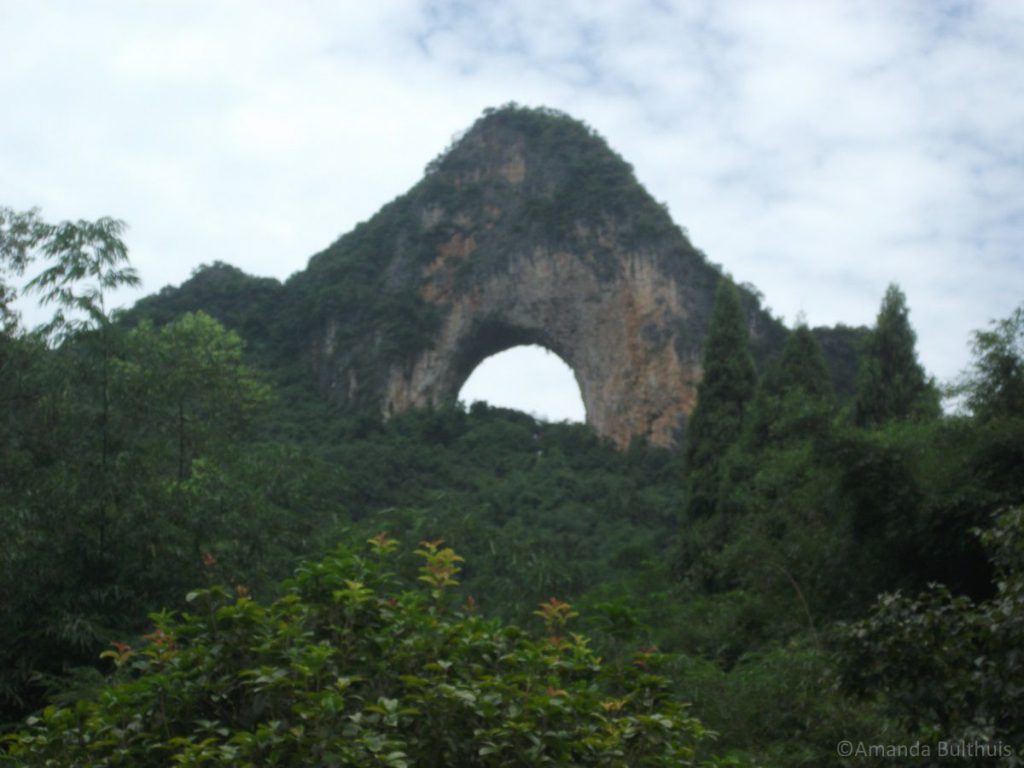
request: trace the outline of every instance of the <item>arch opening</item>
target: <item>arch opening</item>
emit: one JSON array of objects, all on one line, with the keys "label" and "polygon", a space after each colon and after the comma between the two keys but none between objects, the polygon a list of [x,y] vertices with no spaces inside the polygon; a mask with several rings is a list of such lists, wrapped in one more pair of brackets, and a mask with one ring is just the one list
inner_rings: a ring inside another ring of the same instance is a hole
[{"label": "arch opening", "polygon": [[543,346],[529,344],[514,346],[488,356],[474,368],[459,390],[458,400],[468,405],[476,401],[483,401],[493,406],[516,409],[548,422],[586,422],[586,412],[579,384],[573,370],[561,357]]}]

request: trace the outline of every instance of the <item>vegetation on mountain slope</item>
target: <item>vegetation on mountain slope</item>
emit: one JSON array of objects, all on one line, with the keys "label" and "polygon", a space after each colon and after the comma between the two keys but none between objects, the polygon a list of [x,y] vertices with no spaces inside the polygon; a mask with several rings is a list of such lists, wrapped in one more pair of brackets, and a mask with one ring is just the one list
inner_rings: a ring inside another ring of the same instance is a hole
[{"label": "vegetation on mountain slope", "polygon": [[[758,370],[720,454],[707,514],[686,518],[687,482],[682,454],[639,445],[617,452],[582,425],[553,424],[483,405],[411,412],[391,420],[335,413],[266,352],[279,339],[246,353],[242,336],[184,302],[178,315],[163,296],[158,320],[110,317],[84,271],[49,271],[70,309],[57,337],[26,331],[9,308],[14,287],[3,285],[5,326],[0,338],[0,475],[0,590],[0,716],[11,733],[0,760],[31,766],[75,738],[76,749],[140,751],[147,744],[197,760],[245,753],[280,764],[347,748],[422,765],[447,748],[507,766],[538,740],[564,763],[581,732],[602,740],[634,718],[652,760],[699,747],[699,728],[678,702],[720,735],[712,752],[764,764],[817,766],[834,759],[836,741],[956,738],[1013,740],[1019,696],[1019,517],[1024,416],[1021,409],[1022,309],[976,336],[974,365],[956,384],[964,412],[945,416],[930,407],[929,385],[905,387],[907,367],[871,363],[886,347],[885,301],[852,405],[834,397],[813,333],[795,328],[778,360]],[[56,227],[4,210],[0,223],[2,277],[58,268],[67,254],[37,248],[48,232],[106,237],[111,230],[70,223]],[[444,586],[443,611],[433,595],[406,589],[425,573],[412,546],[442,538],[466,559],[459,583]],[[575,626],[591,639],[551,643],[532,616],[540,605],[573,605]],[[563,695],[544,696],[511,671],[486,680],[472,661],[499,648]],[[425,685],[366,673],[392,663],[395,636],[407,637]],[[453,689],[527,703],[492,720],[443,686],[462,673]],[[397,583],[385,580],[375,558],[356,553],[383,530],[404,544],[385,560]],[[364,729],[351,745],[320,738],[338,717]],[[317,653],[335,676],[365,677],[336,692],[315,675]],[[405,707],[429,707],[447,726],[418,731]],[[659,664],[654,702],[646,703],[639,662]],[[426,669],[448,647],[469,665],[453,671]],[[322,619],[347,609],[346,589],[360,606],[351,627]],[[338,695],[338,708],[299,722],[306,707]],[[222,268],[226,284],[276,294]],[[864,420],[865,404],[911,403]],[[172,675],[178,710],[158,713]],[[245,326],[249,311],[241,301],[222,319]],[[915,360],[908,326],[899,333],[903,360]],[[232,306],[230,289],[211,291],[223,312]],[[282,652],[291,625],[307,638]],[[730,347],[739,360],[747,357],[741,334]],[[329,587],[303,592],[320,571]],[[338,632],[329,654],[317,633]],[[613,717],[600,705],[629,698]],[[617,746],[592,741],[594,755]],[[119,279],[99,264],[98,279]],[[189,714],[208,705],[217,717]]]}]

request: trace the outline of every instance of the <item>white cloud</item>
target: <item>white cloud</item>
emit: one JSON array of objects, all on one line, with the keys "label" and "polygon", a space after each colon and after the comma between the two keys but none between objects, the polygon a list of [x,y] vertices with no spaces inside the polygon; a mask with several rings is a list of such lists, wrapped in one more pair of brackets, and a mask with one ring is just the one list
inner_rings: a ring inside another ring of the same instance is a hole
[{"label": "white cloud", "polygon": [[965,363],[970,330],[1011,311],[1024,297],[1024,132],[1024,12],[1010,2],[787,2],[675,3],[610,1],[482,3],[393,1],[369,3],[42,2],[0,1],[6,40],[0,52],[0,90],[5,108],[0,130],[0,203],[21,209],[38,204],[50,219],[115,215],[130,222],[129,243],[149,291],[183,280],[199,263],[225,259],[257,274],[287,277],[317,251],[417,181],[425,164],[487,107],[513,100],[561,108],[593,125],[636,168],[638,176],[714,261],[761,288],[773,309],[791,319],[802,309],[811,324],[871,323],[887,282],[897,280],[908,293],[924,361],[932,372],[947,378]]}]

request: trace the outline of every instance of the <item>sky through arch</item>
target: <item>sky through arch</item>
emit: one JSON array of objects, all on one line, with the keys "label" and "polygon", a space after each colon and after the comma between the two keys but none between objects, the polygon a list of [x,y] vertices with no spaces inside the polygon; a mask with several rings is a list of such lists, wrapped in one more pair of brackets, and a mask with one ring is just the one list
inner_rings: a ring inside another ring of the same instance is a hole
[{"label": "sky through arch", "polygon": [[461,389],[458,399],[468,406],[475,401],[485,401],[491,405],[516,409],[553,422],[562,421],[585,422],[585,410],[577,381],[571,368],[555,354],[539,346],[529,345],[514,347],[489,357],[477,366]]}]

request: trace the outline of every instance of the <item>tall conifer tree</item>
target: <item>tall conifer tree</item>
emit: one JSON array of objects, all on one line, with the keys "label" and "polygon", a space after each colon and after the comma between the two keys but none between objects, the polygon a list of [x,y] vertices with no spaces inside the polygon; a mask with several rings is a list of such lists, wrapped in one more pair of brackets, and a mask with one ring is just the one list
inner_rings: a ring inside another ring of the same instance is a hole
[{"label": "tall conifer tree", "polygon": [[780,359],[779,373],[775,383],[779,394],[799,390],[810,397],[831,400],[834,396],[834,390],[830,374],[819,345],[812,332],[805,323],[801,323],[790,333]]},{"label": "tall conifer tree", "polygon": [[766,373],[760,383],[750,414],[750,437],[758,447],[781,440],[809,438],[826,428],[835,404],[835,396],[832,380],[819,345],[810,329],[802,323],[790,333],[780,358]]},{"label": "tall conifer tree", "polygon": [[756,389],[756,370],[748,346],[749,336],[737,289],[728,279],[723,278],[719,284],[703,358],[703,378],[698,388],[698,402],[688,424],[686,459],[688,484],[687,516],[693,518],[707,515],[714,511],[718,495],[722,460],[726,452],[741,436],[746,408]]},{"label": "tall conifer tree", "polygon": [[854,420],[860,426],[870,427],[914,417],[936,417],[940,412],[938,391],[926,375],[915,354],[916,335],[909,322],[905,295],[897,285],[891,283],[884,297],[875,327],[866,342],[860,363],[854,407]]}]

